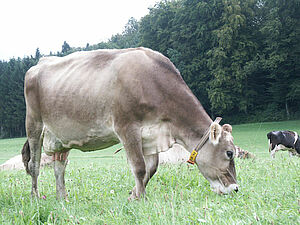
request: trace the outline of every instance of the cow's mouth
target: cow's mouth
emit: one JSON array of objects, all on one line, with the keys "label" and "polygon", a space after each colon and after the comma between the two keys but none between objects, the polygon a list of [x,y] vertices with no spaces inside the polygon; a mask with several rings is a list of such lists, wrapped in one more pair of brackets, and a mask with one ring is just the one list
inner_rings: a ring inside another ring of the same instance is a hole
[{"label": "cow's mouth", "polygon": [[211,186],[211,190],[216,193],[221,195],[222,194],[229,194],[234,191],[237,192],[238,190],[238,185],[234,183],[235,184],[231,184],[226,187],[225,185],[218,180],[212,181],[213,180],[209,180]]}]

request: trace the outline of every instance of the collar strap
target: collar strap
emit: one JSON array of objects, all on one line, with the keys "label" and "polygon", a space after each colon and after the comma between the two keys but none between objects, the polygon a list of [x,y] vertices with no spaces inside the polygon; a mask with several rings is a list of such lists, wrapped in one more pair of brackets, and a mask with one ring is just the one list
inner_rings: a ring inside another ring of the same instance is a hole
[{"label": "collar strap", "polygon": [[[203,146],[208,139],[210,131],[210,126],[206,131],[205,133],[198,144],[197,144],[196,148],[192,151],[188,161],[187,162],[191,164],[195,164],[195,161],[196,157]],[[217,117],[214,122],[214,123],[218,123],[219,125],[219,123],[222,119],[221,117]]]}]

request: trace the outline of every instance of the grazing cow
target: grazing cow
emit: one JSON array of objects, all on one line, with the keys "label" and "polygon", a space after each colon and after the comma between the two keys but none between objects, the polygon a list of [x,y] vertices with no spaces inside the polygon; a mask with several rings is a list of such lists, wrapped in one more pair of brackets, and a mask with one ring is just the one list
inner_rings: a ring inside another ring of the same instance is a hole
[{"label": "grazing cow", "polygon": [[23,159],[27,172],[32,176],[32,195],[38,196],[38,187],[37,183],[41,152],[41,145],[48,155],[54,155],[54,165],[57,199],[66,197],[64,178],[67,157],[70,149],[75,148],[84,151],[92,151],[106,148],[121,142],[124,146],[128,160],[135,178],[135,186],[132,191],[129,199],[140,198],[145,192],[145,188],[150,178],[155,174],[158,164],[158,153],[166,151],[175,144],[179,144],[191,152],[207,131],[209,131],[209,138],[200,150],[194,161],[203,175],[210,183],[214,192],[221,193],[228,193],[238,190],[234,161],[234,146],[231,131],[228,127],[223,128],[217,123],[213,123],[211,119],[183,80],[179,72],[168,58],[157,52],[144,48],[118,50],[99,50],[87,52],[77,52],[64,57],[48,57],[40,59],[39,63],[27,72],[25,78],[26,126],[28,145],[24,145]]},{"label": "grazing cow", "polygon": [[290,154],[290,156],[295,155],[299,156],[300,152],[300,141],[297,132],[289,131],[272,131],[267,134],[267,136],[269,143],[269,151],[271,155],[272,158],[275,158],[275,153],[280,150],[288,150]]}]

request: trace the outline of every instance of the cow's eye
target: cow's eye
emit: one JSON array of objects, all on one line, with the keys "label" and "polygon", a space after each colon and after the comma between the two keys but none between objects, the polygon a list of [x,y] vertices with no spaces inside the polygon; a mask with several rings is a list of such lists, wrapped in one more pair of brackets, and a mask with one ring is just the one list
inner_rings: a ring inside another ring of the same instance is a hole
[{"label": "cow's eye", "polygon": [[226,151],[226,153],[227,157],[231,160],[233,157],[233,151]]}]

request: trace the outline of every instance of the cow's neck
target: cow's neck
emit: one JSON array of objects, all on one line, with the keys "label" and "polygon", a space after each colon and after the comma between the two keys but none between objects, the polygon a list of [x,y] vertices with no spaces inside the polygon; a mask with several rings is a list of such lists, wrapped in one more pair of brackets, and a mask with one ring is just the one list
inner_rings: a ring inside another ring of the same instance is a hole
[{"label": "cow's neck", "polygon": [[[176,113],[182,113],[182,117],[178,120],[176,122],[174,125],[172,133],[173,133],[176,141],[178,143],[188,150],[190,153],[194,149],[201,139],[212,122],[211,118],[208,115],[202,106],[198,101],[195,105],[186,108]],[[185,109],[189,109],[192,110],[188,112],[187,113]]]}]

